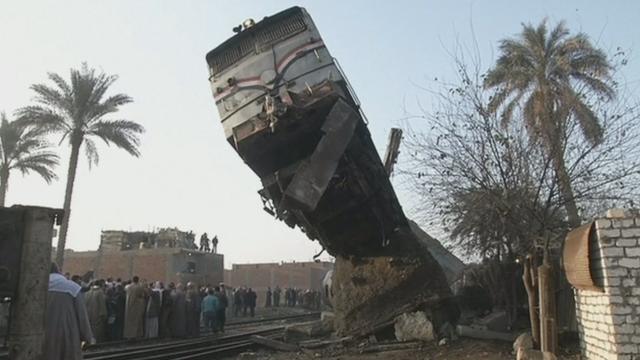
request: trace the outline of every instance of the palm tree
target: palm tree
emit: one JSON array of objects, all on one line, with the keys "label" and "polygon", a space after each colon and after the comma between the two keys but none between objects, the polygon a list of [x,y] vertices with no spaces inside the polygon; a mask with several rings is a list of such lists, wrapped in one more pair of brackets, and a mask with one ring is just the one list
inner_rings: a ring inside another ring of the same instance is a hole
[{"label": "palm tree", "polygon": [[62,135],[61,142],[68,140],[71,150],[63,209],[65,214],[60,230],[56,258],[57,263],[62,267],[64,258],[64,251],[69,223],[72,194],[81,147],[83,146],[90,165],[98,163],[99,157],[94,139],[101,139],[108,145],[113,144],[136,157],[140,156],[139,148],[140,140],[139,135],[144,132],[144,128],[136,122],[125,120],[106,120],[105,116],[116,113],[121,106],[133,102],[132,98],[125,94],[118,94],[107,97],[105,95],[110,86],[117,80],[117,76],[104,74],[83,64],[80,69],[70,69],[70,84],[55,72],[47,74],[54,86],[39,84],[32,85],[31,89],[36,93],[34,105],[25,107],[17,111],[18,116],[48,133],[57,133]]},{"label": "palm tree", "polygon": [[606,101],[615,98],[615,92],[610,85],[610,78],[611,67],[603,51],[593,46],[587,35],[580,33],[571,36],[563,22],[559,23],[549,32],[544,19],[537,27],[530,25],[523,25],[523,31],[515,38],[502,40],[499,47],[500,55],[495,65],[486,75],[484,87],[495,89],[495,93],[489,102],[489,110],[493,112],[501,110],[501,117],[505,127],[513,118],[516,113],[521,115],[532,138],[541,143],[553,163],[557,181],[567,213],[570,225],[575,227],[581,224],[571,182],[564,159],[565,151],[567,128],[571,122],[575,121],[581,130],[585,139],[595,146],[603,140],[603,129],[597,116],[591,108],[589,95],[595,95]]},{"label": "palm tree", "polygon": [[5,201],[10,174],[12,170],[18,170],[24,175],[33,172],[39,174],[48,184],[57,177],[53,170],[58,163],[58,156],[54,153],[48,150],[49,145],[43,138],[43,134],[36,129],[28,127],[24,122],[19,120],[11,122],[7,119],[5,113],[0,113],[0,206],[5,206]]}]

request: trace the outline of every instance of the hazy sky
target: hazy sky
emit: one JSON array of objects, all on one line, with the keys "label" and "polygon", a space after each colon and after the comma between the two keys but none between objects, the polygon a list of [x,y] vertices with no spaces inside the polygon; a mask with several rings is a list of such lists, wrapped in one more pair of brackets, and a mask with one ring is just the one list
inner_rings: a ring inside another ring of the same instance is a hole
[{"label": "hazy sky", "polygon": [[[442,79],[455,77],[448,52],[459,41],[470,45],[474,35],[485,66],[490,65],[498,39],[518,33],[522,22],[538,22],[546,16],[553,22],[565,19],[572,30],[584,30],[605,49],[634,48],[640,43],[638,27],[639,1],[417,1],[163,1],[139,0],[115,1],[28,1],[0,0],[0,110],[9,113],[31,101],[30,84],[44,81],[49,70],[68,77],[68,69],[84,62],[120,77],[112,89],[132,96],[136,102],[123,108],[117,117],[133,120],[145,125],[141,158],[135,159],[119,149],[100,146],[100,164],[90,171],[84,158],[80,163],[74,193],[68,247],[78,250],[96,249],[102,229],[144,230],[172,226],[220,236],[219,250],[226,255],[226,263],[309,260],[320,248],[297,230],[292,230],[263,211],[257,192],[260,180],[247,168],[225,140],[209,86],[204,56],[208,51],[232,35],[231,28],[250,17],[258,20],[293,5],[302,5],[310,12],[333,56],[338,58],[363,104],[378,151],[383,153],[388,131],[419,98],[428,107],[428,96],[416,86],[425,84],[435,77]],[[40,177],[13,174],[6,203],[62,207],[68,152],[66,142],[61,148],[60,180],[48,186]],[[632,55],[626,78],[630,85],[640,80],[637,57]],[[410,195],[397,188],[405,208],[409,207]]]}]

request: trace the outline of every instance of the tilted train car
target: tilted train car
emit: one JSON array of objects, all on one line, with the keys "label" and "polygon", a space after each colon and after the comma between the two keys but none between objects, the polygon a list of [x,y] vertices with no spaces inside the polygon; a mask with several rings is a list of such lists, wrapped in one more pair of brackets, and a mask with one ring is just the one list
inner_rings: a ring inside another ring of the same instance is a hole
[{"label": "tilted train car", "polygon": [[303,8],[293,7],[255,23],[250,19],[234,30],[238,33],[208,53],[206,57],[214,99],[218,108],[226,138],[249,167],[260,177],[263,187],[259,192],[267,211],[292,227],[298,225],[312,240],[317,240],[333,255],[371,256],[403,249],[402,241],[395,241],[408,226],[407,222],[373,143],[357,99],[336,61],[331,55],[310,16]]}]

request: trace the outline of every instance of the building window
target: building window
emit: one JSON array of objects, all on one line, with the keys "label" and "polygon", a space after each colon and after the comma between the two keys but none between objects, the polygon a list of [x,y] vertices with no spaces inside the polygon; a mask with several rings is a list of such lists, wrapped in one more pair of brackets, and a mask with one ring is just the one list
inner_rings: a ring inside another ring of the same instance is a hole
[{"label": "building window", "polygon": [[190,273],[196,273],[196,263],[194,262],[187,262],[187,272]]}]

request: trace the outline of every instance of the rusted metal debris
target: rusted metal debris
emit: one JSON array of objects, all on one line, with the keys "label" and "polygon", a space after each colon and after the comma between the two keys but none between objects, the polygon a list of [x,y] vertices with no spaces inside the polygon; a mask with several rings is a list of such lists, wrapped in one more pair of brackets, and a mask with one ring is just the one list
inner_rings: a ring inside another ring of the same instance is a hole
[{"label": "rusted metal debris", "polygon": [[402,130],[398,128],[392,128],[389,135],[389,138],[385,154],[383,163],[386,171],[389,176],[393,173],[394,166],[397,161],[399,154],[399,149],[402,137]]}]

